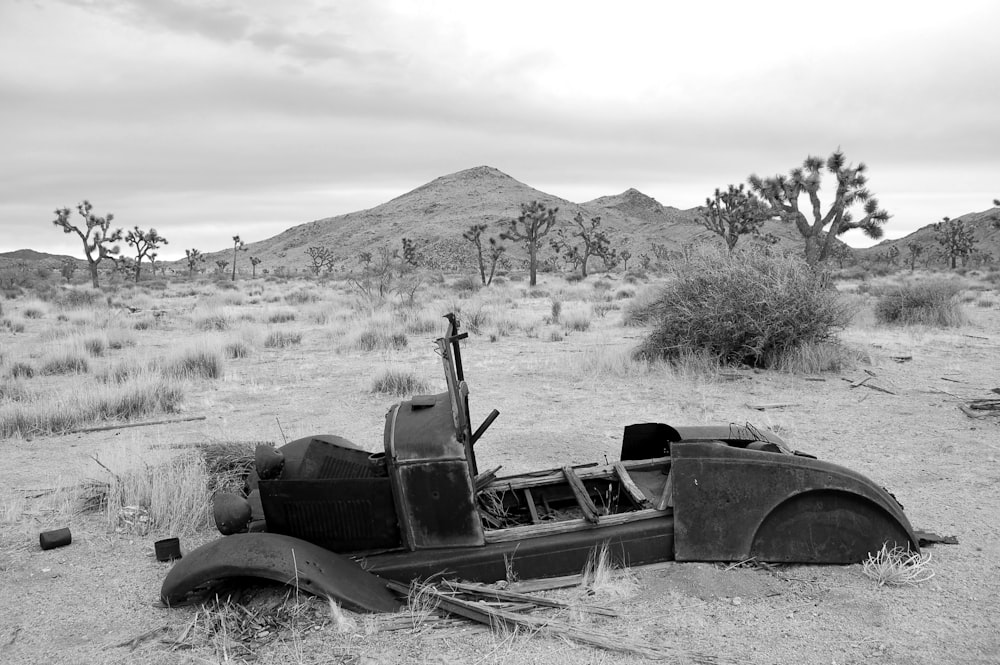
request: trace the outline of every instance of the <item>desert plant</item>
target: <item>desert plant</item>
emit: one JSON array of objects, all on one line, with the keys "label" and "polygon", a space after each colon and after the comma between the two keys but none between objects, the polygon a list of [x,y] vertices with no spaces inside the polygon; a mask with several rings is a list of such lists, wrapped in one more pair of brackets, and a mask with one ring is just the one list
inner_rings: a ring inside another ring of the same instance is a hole
[{"label": "desert plant", "polygon": [[87,357],[75,349],[67,349],[50,355],[43,359],[40,368],[40,373],[44,375],[75,374],[80,374],[87,373],[90,369]]},{"label": "desert plant", "polygon": [[127,244],[132,245],[136,252],[136,259],[134,263],[134,273],[135,283],[139,282],[141,270],[141,265],[143,258],[148,258],[152,264],[157,256],[155,250],[162,245],[168,244],[168,241],[157,232],[155,228],[152,228],[148,231],[142,231],[137,225],[131,230],[129,230],[124,239]]},{"label": "desert plant", "polygon": [[862,571],[865,576],[873,580],[878,587],[887,586],[912,586],[929,580],[934,577],[934,572],[930,566],[931,556],[930,552],[919,553],[900,547],[889,548],[886,543],[878,552],[870,553],[868,558],[862,562]]},{"label": "desert plant", "polygon": [[411,372],[392,368],[384,370],[373,379],[371,391],[374,393],[401,396],[424,393],[429,390],[427,383]]},{"label": "desert plant", "polygon": [[52,222],[66,233],[76,233],[82,241],[94,288],[99,288],[98,264],[106,258],[113,257],[120,252],[120,247],[112,244],[122,239],[122,229],[111,230],[111,223],[115,217],[110,213],[103,218],[92,214],[92,206],[89,201],[84,200],[77,207],[78,214],[84,219],[85,230],[73,224],[70,220],[70,208],[56,209],[56,219]]},{"label": "desert plant", "polygon": [[770,214],[767,206],[752,192],[747,192],[742,183],[737,187],[731,184],[725,192],[715,188],[714,197],[706,198],[705,211],[699,221],[705,228],[721,237],[731,253],[734,249],[741,235],[758,234],[760,227]]},{"label": "desert plant", "polygon": [[264,344],[265,348],[285,348],[289,346],[300,344],[303,335],[299,332],[288,332],[275,330],[269,333],[265,339]]},{"label": "desert plant", "polygon": [[396,331],[383,329],[373,326],[364,330],[355,337],[351,339],[349,346],[356,349],[367,352],[382,349],[402,349],[407,347],[408,343],[408,339],[405,333]]},{"label": "desert plant", "polygon": [[944,217],[941,222],[934,224],[933,229],[935,238],[942,248],[943,253],[950,263],[951,270],[956,268],[956,260],[961,258],[963,266],[972,253],[977,242],[970,227],[966,226],[962,220]]},{"label": "desert plant", "polygon": [[[805,259],[810,266],[825,261],[830,255],[834,239],[849,230],[860,229],[871,239],[880,239],[884,233],[882,227],[890,218],[889,213],[880,208],[877,200],[866,187],[867,180],[865,163],[848,164],[842,151],[838,148],[825,161],[812,155],[806,158],[801,168],[791,169],[789,176],[779,175],[763,179],[754,174],[748,178],[752,191],[762,196],[771,207],[773,214],[779,215],[785,222],[794,224],[805,241]],[[834,199],[826,213],[822,212],[819,196],[823,166],[836,180]],[[812,218],[811,222],[799,206],[799,196],[807,194]],[[855,221],[850,210],[857,203],[863,204],[864,217]]]},{"label": "desert plant", "polygon": [[536,286],[537,282],[538,252],[543,237],[548,234],[555,224],[558,208],[547,208],[540,201],[533,201],[528,204],[521,204],[521,214],[515,219],[509,220],[507,230],[500,235],[501,239],[517,242],[524,242],[528,251],[529,273],[529,286]]},{"label": "desert plant", "polygon": [[482,240],[482,235],[489,226],[485,224],[475,224],[463,233],[463,238],[474,244],[477,252],[477,258],[482,284],[487,286],[492,283],[498,262],[507,250],[494,236],[488,239],[489,276],[487,276]]},{"label": "desert plant", "polygon": [[205,262],[205,258],[198,249],[193,248],[191,249],[185,249],[185,259],[189,272],[189,276],[193,276],[196,270]]},{"label": "desert plant", "polygon": [[568,261],[581,269],[581,277],[586,279],[588,272],[588,262],[591,256],[598,256],[604,258],[607,266],[608,258],[613,251],[611,247],[611,240],[606,231],[601,228],[601,216],[592,217],[589,223],[585,221],[583,215],[578,212],[573,219],[574,226],[569,230],[561,229],[557,232],[558,238],[552,241],[552,247]]},{"label": "desert plant", "polygon": [[592,313],[589,309],[572,309],[563,314],[561,318],[562,324],[566,330],[583,332],[590,328],[592,317]]},{"label": "desert plant", "polygon": [[708,353],[720,363],[766,368],[775,367],[784,354],[804,344],[832,340],[836,330],[843,328],[850,321],[850,310],[823,276],[795,257],[769,256],[766,252],[745,250],[729,254],[716,250],[695,254],[681,270],[677,270],[653,301],[644,305],[645,315],[655,321],[655,328],[636,350],[641,357],[675,360],[685,353]]},{"label": "desert plant", "polygon": [[880,289],[875,306],[876,322],[893,324],[917,324],[946,327],[960,326],[966,322],[966,317],[957,299],[961,289],[960,284],[944,279],[936,279],[920,282],[908,282],[901,285]]},{"label": "desert plant", "polygon": [[221,378],[224,373],[224,364],[222,353],[217,349],[205,347],[193,347],[179,352],[165,362],[163,367],[164,375],[179,378],[201,378],[212,379]]},{"label": "desert plant", "polygon": [[35,367],[29,363],[22,361],[17,361],[10,366],[8,373],[11,378],[30,378],[34,376],[36,372]]}]

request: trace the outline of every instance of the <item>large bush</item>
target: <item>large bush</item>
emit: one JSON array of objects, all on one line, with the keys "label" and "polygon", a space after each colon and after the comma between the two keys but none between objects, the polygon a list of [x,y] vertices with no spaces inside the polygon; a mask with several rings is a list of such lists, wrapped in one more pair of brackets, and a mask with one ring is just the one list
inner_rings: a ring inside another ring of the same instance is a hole
[{"label": "large bush", "polygon": [[957,326],[965,323],[966,318],[957,298],[962,286],[952,281],[944,279],[936,279],[920,282],[908,282],[898,286],[884,287],[877,291],[878,299],[875,306],[876,320],[881,323],[902,324],[920,324],[936,326]]},{"label": "large bush", "polygon": [[641,357],[661,357],[673,360],[691,356],[708,354],[723,364],[768,368],[782,366],[784,357],[800,348],[830,341],[835,333],[850,321],[851,312],[822,274],[810,269],[800,258],[771,256],[760,250],[745,250],[731,254],[719,251],[706,251],[675,267],[672,278],[659,294],[646,300],[643,311],[630,313],[636,319],[652,322],[656,327],[637,350]]}]

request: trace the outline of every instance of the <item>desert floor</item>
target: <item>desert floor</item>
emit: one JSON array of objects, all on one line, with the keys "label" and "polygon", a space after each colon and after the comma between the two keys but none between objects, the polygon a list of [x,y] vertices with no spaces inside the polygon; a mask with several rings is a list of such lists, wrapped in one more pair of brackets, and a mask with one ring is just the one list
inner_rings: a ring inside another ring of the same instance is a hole
[{"label": "desert floor", "polygon": [[[617,458],[624,425],[640,422],[691,424],[751,423],[774,430],[795,448],[861,472],[895,493],[914,527],[957,537],[960,544],[931,546],[933,578],[912,587],[877,587],[860,566],[733,567],[702,563],[673,563],[631,573],[609,591],[586,595],[578,589],[548,592],[551,597],[615,608],[622,617],[573,616],[580,625],[663,648],[675,662],[796,663],[1000,663],[1000,417],[970,418],[958,406],[1000,387],[1000,295],[982,288],[964,305],[971,322],[958,328],[890,327],[874,324],[870,299],[850,284],[840,286],[861,308],[841,339],[863,359],[843,370],[811,375],[741,370],[718,372],[647,367],[628,361],[627,353],[646,331],[621,325],[621,306],[642,286],[611,279],[607,297],[592,286],[546,276],[533,292],[518,281],[475,294],[451,293],[443,285],[418,308],[426,320],[459,308],[467,329],[470,319],[482,319],[463,348],[474,423],[496,407],[502,415],[477,446],[480,469],[503,465],[503,474]],[[391,316],[352,310],[349,287],[285,283],[241,282],[235,291],[171,285],[164,291],[122,290],[111,305],[64,311],[46,302],[3,301],[3,315],[24,324],[18,333],[0,329],[2,364],[41,358],[67,339],[51,330],[124,330],[135,344],[94,359],[95,368],[127,355],[164,356],[187,344],[216,344],[243,338],[253,351],[246,358],[226,359],[222,378],[186,381],[182,412],[145,419],[206,416],[203,420],[127,429],[0,439],[0,663],[20,663],[629,663],[643,658],[590,648],[540,633],[496,632],[462,622],[418,622],[411,628],[388,630],[391,619],[334,614],[320,602],[302,599],[299,617],[258,640],[204,631],[197,608],[163,609],[154,605],[168,565],[153,557],[153,541],[175,533],[137,531],[109,524],[102,514],[81,514],[68,489],[107,473],[93,458],[109,465],[157,460],[203,442],[290,440],[312,434],[339,434],[375,452],[382,444],[385,411],[399,397],[372,393],[372,376],[388,367],[411,371],[437,393],[445,386],[432,342],[445,328],[408,334],[406,348],[360,351],[348,341],[369,322],[392,327]],[[39,549],[38,532],[64,526],[72,528],[73,544],[46,552]],[[591,322],[586,331],[549,321],[554,297],[563,303],[563,320],[577,313]],[[301,342],[282,348],[265,347],[260,340],[277,328],[301,333]],[[181,536],[184,551],[218,536],[214,528],[198,525]],[[86,377],[31,378],[42,390],[63,380],[87,391]],[[230,322],[222,332],[204,332],[197,322],[219,314]],[[310,291],[316,298],[294,305],[283,297],[292,289]],[[137,331],[132,323],[160,311],[153,326]],[[164,630],[130,648],[125,642],[161,626]],[[849,383],[865,376],[884,391]],[[169,646],[191,626],[182,649]],[[760,411],[747,405],[789,404]],[[21,317],[32,306],[41,315]]]}]

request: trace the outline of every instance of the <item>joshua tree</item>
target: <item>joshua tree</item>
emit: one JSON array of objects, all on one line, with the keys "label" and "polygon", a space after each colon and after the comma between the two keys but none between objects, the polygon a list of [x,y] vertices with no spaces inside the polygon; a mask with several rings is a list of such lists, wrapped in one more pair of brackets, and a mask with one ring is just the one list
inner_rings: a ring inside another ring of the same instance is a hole
[{"label": "joshua tree", "polygon": [[[856,166],[847,163],[844,154],[838,149],[824,162],[820,157],[808,156],[800,168],[791,169],[789,176],[779,175],[763,179],[754,174],[749,177],[750,188],[765,199],[775,213],[785,221],[793,223],[805,240],[805,257],[808,264],[815,265],[824,261],[830,255],[834,239],[849,230],[860,229],[871,239],[880,239],[884,233],[882,227],[890,218],[889,213],[880,208],[877,200],[866,187],[866,164],[860,163]],[[827,212],[823,214],[819,193],[823,166],[837,180],[834,198]],[[812,220],[799,208],[799,198],[802,193],[807,194]],[[849,209],[857,203],[863,204],[864,217],[855,221]]]},{"label": "joshua tree", "polygon": [[193,248],[185,250],[186,261],[189,271],[189,273],[192,277],[195,271],[205,260],[205,258],[199,250]]},{"label": "joshua tree", "polygon": [[317,277],[323,269],[330,270],[333,265],[333,256],[331,251],[328,247],[314,246],[307,247],[306,253],[310,260],[310,268]]},{"label": "joshua tree", "polygon": [[418,267],[421,258],[416,245],[415,241],[405,237],[402,240],[403,259],[406,264],[414,267]]},{"label": "joshua tree", "polygon": [[913,272],[917,261],[925,249],[922,245],[915,243],[908,243],[906,247],[908,252],[907,260],[910,268],[910,272]]},{"label": "joshua tree", "polygon": [[142,231],[137,225],[131,230],[124,237],[126,243],[134,247],[137,255],[134,267],[135,274],[134,275],[135,282],[138,283],[140,278],[142,260],[149,257],[151,264],[156,255],[155,250],[169,242],[163,237],[159,235],[155,228],[152,228],[148,231]]},{"label": "joshua tree", "polygon": [[548,234],[555,224],[558,208],[547,208],[540,201],[534,201],[529,204],[521,204],[521,214],[515,219],[509,220],[507,230],[500,235],[501,239],[517,242],[523,241],[527,247],[530,279],[529,286],[535,286],[537,282],[538,251],[543,237]]},{"label": "joshua tree", "polygon": [[961,220],[953,220],[946,216],[942,221],[934,225],[934,233],[937,241],[942,246],[944,255],[949,262],[951,270],[956,268],[956,259],[962,258],[963,265],[971,254],[977,241],[973,235],[971,228],[967,227]]},{"label": "joshua tree", "polygon": [[84,249],[94,288],[99,288],[98,264],[106,258],[112,258],[120,252],[120,247],[111,244],[122,240],[122,229],[111,230],[111,223],[115,217],[110,213],[103,218],[92,214],[92,206],[89,201],[85,200],[76,207],[78,212],[85,222],[85,230],[73,225],[70,220],[70,212],[69,208],[58,209],[54,212],[57,216],[53,223],[63,229],[64,233],[76,233],[83,243]]},{"label": "joshua tree", "polygon": [[[488,226],[487,224],[473,224],[463,234],[463,238],[474,244],[476,248],[478,265],[483,286],[491,284],[498,262],[506,251],[506,247],[499,243],[495,237],[489,237],[487,251],[485,259],[482,237]],[[487,277],[486,262],[487,257],[489,261],[489,273]]]},{"label": "joshua tree", "polygon": [[[577,226],[568,232],[564,229],[560,229],[558,233],[558,239],[552,242],[553,248],[562,252],[563,256],[572,263],[581,267],[581,275],[585,278],[588,274],[587,269],[589,258],[593,256],[598,256],[604,259],[606,267],[610,267],[608,263],[614,264],[617,260],[617,256],[611,249],[611,240],[601,227],[601,216],[593,217],[587,224],[581,213],[577,213],[572,222]],[[579,238],[580,244],[574,243],[573,238]]]},{"label": "joshua tree", "polygon": [[894,245],[889,247],[886,253],[887,261],[890,265],[895,266],[900,255],[900,249]]},{"label": "joshua tree", "polygon": [[252,267],[252,278],[255,278],[256,268],[262,261],[259,257],[250,256],[249,259],[251,263]]},{"label": "joshua tree", "polygon": [[632,258],[632,254],[629,249],[624,249],[619,253],[619,257],[620,257],[623,263],[623,268],[627,273],[628,267],[628,261]]},{"label": "joshua tree", "polygon": [[71,258],[64,258],[60,265],[60,274],[67,282],[71,281],[74,274],[78,267],[76,260]]},{"label": "joshua tree", "polygon": [[239,251],[247,251],[247,248],[239,235],[233,236],[234,248],[234,252],[232,266],[232,270],[231,281],[235,281],[237,257]]},{"label": "joshua tree", "polygon": [[224,275],[229,264],[229,262],[225,260],[216,260],[217,271],[220,275]]},{"label": "joshua tree", "polygon": [[761,226],[771,214],[766,204],[759,199],[753,192],[746,192],[743,183],[737,187],[731,184],[725,192],[717,188],[714,193],[714,197],[706,198],[706,212],[699,220],[704,227],[721,237],[726,244],[729,251],[733,251],[741,235],[758,234]]}]

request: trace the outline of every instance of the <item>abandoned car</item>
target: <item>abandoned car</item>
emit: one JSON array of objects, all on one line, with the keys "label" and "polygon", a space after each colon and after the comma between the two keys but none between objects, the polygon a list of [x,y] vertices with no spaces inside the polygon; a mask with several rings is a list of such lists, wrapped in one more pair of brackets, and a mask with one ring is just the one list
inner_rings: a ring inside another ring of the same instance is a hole
[{"label": "abandoned car", "polygon": [[477,467],[474,445],[499,414],[495,411],[473,432],[469,419],[468,390],[463,371],[457,318],[450,314],[448,333],[436,343],[443,361],[447,390],[437,395],[419,396],[392,406],[386,417],[383,451],[373,454],[336,435],[306,437],[277,448],[259,446],[248,480],[248,496],[216,496],[214,515],[223,537],[188,553],[173,566],[163,583],[160,597],[166,605],[179,605],[225,578],[257,577],[296,585],[311,593],[333,597],[352,610],[392,611],[400,605],[384,581],[408,582],[437,576],[483,582],[558,576],[580,572],[595,548],[606,544],[620,563],[639,565],[668,560],[857,563],[886,544],[919,551],[919,542],[899,503],[889,492],[856,472],[789,449],[777,435],[748,426],[675,427],[655,422],[625,426],[620,461],[547,470],[502,477]]}]

